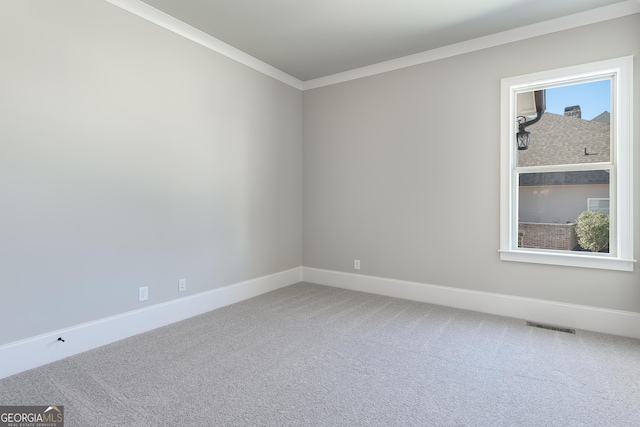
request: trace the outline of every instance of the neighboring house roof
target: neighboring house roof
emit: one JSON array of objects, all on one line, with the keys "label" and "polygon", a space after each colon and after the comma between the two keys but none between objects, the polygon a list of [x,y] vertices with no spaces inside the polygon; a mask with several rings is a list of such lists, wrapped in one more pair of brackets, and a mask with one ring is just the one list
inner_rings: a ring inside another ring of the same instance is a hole
[{"label": "neighboring house roof", "polygon": [[604,123],[609,124],[610,124],[610,114],[608,111],[604,111],[604,112],[597,116],[592,119],[591,121]]},{"label": "neighboring house roof", "polygon": [[610,123],[603,121],[609,117],[609,113],[605,112],[598,116],[596,120],[584,120],[578,117],[548,113],[542,115],[540,121],[527,128],[531,135],[528,149],[517,152],[517,159],[518,167],[546,165],[593,163],[598,162],[608,162],[610,158]]}]

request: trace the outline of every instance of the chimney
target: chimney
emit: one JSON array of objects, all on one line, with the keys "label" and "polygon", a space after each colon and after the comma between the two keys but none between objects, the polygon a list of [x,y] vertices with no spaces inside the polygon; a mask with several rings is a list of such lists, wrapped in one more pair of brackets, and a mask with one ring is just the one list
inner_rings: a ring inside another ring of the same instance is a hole
[{"label": "chimney", "polygon": [[581,109],[579,105],[577,105],[573,106],[565,107],[564,111],[564,115],[567,116],[572,117],[581,118]]}]

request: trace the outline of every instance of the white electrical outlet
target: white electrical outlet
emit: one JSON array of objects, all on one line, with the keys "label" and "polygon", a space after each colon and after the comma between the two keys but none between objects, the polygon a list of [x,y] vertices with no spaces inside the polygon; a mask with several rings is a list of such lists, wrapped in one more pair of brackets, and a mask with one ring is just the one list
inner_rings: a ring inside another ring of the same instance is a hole
[{"label": "white electrical outlet", "polygon": [[359,270],[360,268],[360,260],[354,260],[354,269]]},{"label": "white electrical outlet", "polygon": [[186,279],[180,279],[179,281],[178,290],[179,292],[183,292],[186,291]]},{"label": "white electrical outlet", "polygon": [[139,294],[138,294],[140,302],[148,300],[148,286],[143,286],[145,287],[139,287]]}]

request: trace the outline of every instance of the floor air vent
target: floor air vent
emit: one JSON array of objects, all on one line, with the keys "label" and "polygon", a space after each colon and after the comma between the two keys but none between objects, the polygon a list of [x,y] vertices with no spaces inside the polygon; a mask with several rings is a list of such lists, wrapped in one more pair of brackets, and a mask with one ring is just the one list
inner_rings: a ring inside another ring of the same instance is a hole
[{"label": "floor air vent", "polygon": [[562,332],[567,333],[574,334],[576,333],[575,329],[568,328],[552,325],[545,324],[534,322],[527,321],[527,326],[530,326],[545,329]]}]

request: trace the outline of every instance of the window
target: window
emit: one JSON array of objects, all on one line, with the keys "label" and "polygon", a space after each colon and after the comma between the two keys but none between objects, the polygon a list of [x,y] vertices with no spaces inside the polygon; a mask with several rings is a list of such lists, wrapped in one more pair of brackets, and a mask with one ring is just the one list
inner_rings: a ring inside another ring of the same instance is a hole
[{"label": "window", "polygon": [[[501,220],[500,256],[502,260],[633,271],[633,201],[631,111],[633,56],[593,63],[503,79],[501,98]],[[574,227],[575,220],[584,210],[597,210],[609,215],[609,251],[596,253],[583,250],[577,242]]]},{"label": "window", "polygon": [[598,211],[603,213],[609,217],[610,211],[609,205],[610,201],[608,198],[588,198],[587,203],[587,210],[594,211]]}]

